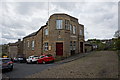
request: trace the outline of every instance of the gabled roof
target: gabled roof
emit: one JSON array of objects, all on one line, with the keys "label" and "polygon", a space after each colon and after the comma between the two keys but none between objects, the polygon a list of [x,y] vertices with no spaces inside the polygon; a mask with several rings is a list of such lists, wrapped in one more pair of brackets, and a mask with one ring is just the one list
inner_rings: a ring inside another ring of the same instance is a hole
[{"label": "gabled roof", "polygon": [[33,36],[35,36],[37,32],[34,32],[24,37],[25,38]]},{"label": "gabled roof", "polygon": [[9,43],[6,45],[13,46],[17,46],[23,42],[24,41],[19,41],[19,38],[18,41],[14,43]]},{"label": "gabled roof", "polygon": [[17,46],[19,44],[15,43],[8,43],[9,46]]},{"label": "gabled roof", "polygon": [[31,37],[37,35],[38,32],[43,28],[47,26],[47,24],[43,26],[39,29],[39,30],[28,35],[23,38],[23,39],[26,38]]}]

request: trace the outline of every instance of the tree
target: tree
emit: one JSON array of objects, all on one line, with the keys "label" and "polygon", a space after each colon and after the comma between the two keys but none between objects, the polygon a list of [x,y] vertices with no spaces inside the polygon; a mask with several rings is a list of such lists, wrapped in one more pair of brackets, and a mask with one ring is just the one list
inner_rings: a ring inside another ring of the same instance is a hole
[{"label": "tree", "polygon": [[120,50],[120,40],[119,38],[116,42],[116,46],[117,50]]},{"label": "tree", "polygon": [[114,37],[118,38],[117,39],[116,42],[116,46],[117,50],[120,50],[120,30],[117,30],[114,35]]},{"label": "tree", "polygon": [[119,38],[120,38],[120,30],[117,30],[114,35],[114,37]]}]

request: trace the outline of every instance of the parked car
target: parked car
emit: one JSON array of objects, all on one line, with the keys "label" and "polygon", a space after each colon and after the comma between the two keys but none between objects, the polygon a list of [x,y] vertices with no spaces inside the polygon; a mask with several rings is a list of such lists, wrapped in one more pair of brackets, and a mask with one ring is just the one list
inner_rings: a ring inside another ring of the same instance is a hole
[{"label": "parked car", "polygon": [[13,59],[13,62],[18,62],[18,60],[15,56]]},{"label": "parked car", "polygon": [[12,71],[13,69],[13,61],[12,63],[11,58],[0,58],[0,63],[2,63],[2,66],[0,65],[2,68],[2,70],[6,70],[5,69]]},{"label": "parked car", "polygon": [[26,58],[23,57],[19,57],[17,58],[18,62],[22,63],[26,62]]},{"label": "parked car", "polygon": [[38,56],[32,55],[33,56],[29,56],[27,60],[26,58],[26,62],[29,63],[36,63],[38,59]]},{"label": "parked car", "polygon": [[41,55],[37,61],[37,63],[43,63],[44,64],[50,62],[54,62],[55,58],[50,54],[45,54],[47,55]]}]

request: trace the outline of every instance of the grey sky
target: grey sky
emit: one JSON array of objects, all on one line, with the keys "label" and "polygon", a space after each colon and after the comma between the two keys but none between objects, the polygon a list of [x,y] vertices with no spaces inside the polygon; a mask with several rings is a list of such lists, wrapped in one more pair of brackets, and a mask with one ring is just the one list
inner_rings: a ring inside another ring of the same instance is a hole
[{"label": "grey sky", "polygon": [[[83,24],[85,27],[85,39],[93,38],[104,39],[112,38],[115,32],[118,28],[118,3],[116,2],[50,2],[49,5],[49,15],[51,15],[54,13],[65,13],[75,17],[79,19],[79,23]],[[27,35],[38,30],[41,26],[45,25],[48,19],[48,3],[44,2],[7,2],[2,3],[2,9],[0,9],[0,13],[2,13],[2,15],[0,15],[0,21],[1,35],[0,33],[1,39],[3,44],[6,43],[18,41],[16,40],[19,38],[23,39],[22,38]]]}]

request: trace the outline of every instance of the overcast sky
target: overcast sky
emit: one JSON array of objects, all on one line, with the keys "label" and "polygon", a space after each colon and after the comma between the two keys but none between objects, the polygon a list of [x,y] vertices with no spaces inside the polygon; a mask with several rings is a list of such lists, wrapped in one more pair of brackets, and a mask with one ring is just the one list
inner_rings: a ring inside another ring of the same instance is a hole
[{"label": "overcast sky", "polygon": [[[49,16],[55,13],[65,13],[77,18],[78,18],[80,24],[83,24],[85,27],[85,39],[97,38],[100,39],[107,39],[112,38],[115,32],[118,28],[118,3],[116,2],[49,2]],[[42,26],[45,25],[47,20],[48,20],[48,3],[46,2],[5,2],[3,3],[2,4],[1,10],[0,8],[0,13],[2,13],[2,15],[0,15],[0,27],[2,31],[0,31],[0,34],[2,42],[0,40],[0,45],[1,43],[3,44],[11,42],[16,42],[19,37],[21,39],[27,35],[36,31]]]}]

